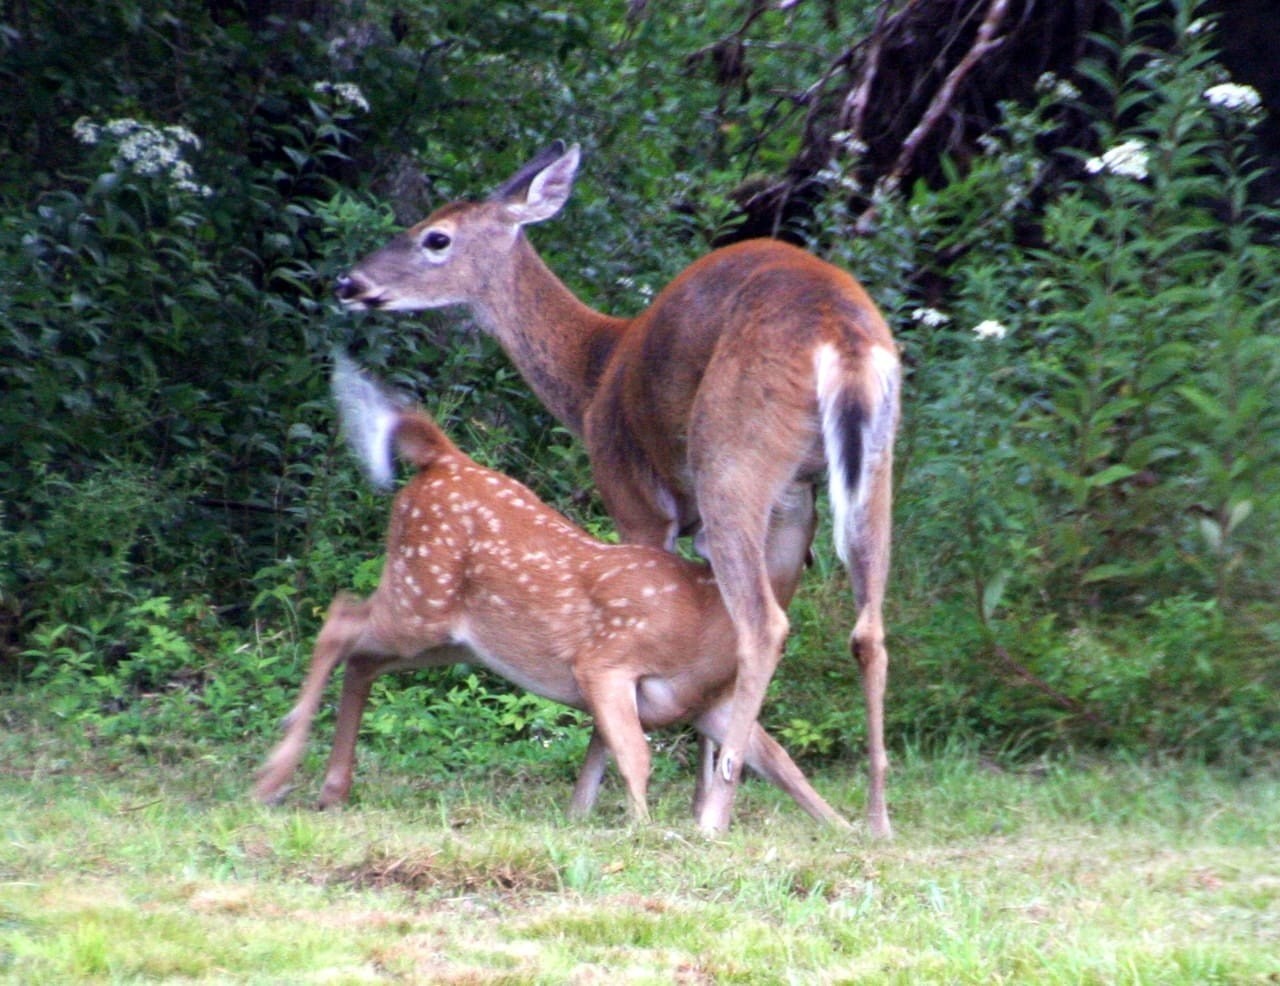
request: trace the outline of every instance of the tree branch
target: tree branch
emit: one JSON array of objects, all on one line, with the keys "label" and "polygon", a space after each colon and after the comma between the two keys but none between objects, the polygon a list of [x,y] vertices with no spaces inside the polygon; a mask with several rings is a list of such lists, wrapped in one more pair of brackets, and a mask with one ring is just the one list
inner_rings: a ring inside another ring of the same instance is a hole
[{"label": "tree branch", "polygon": [[856,86],[846,95],[840,116],[841,128],[850,132],[853,140],[864,143],[863,131],[872,87],[878,72],[881,54],[886,33],[885,26],[894,0],[884,0],[877,15],[877,21],[871,36],[871,44],[867,52],[861,77]]},{"label": "tree branch", "polygon": [[1104,728],[1106,724],[1099,715],[1079,701],[1055,688],[1043,679],[1015,660],[1002,645],[992,642],[992,652],[1007,668],[1030,685],[1050,698],[1058,705]]},{"label": "tree branch", "polygon": [[885,180],[889,188],[895,187],[907,172],[918,149],[952,105],[960,84],[980,61],[1003,44],[1006,38],[995,36],[1008,11],[1009,0],[992,0],[986,16],[979,28],[973,46],[952,70],[939,88],[922,118],[904,141],[896,161]]}]

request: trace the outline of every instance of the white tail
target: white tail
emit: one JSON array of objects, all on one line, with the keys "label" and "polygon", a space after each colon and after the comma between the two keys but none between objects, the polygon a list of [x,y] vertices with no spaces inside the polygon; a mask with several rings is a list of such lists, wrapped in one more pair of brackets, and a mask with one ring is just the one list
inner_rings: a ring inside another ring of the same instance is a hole
[{"label": "white tail", "polygon": [[355,266],[338,284],[338,296],[350,306],[404,311],[464,303],[499,342],[546,407],[584,440],[603,502],[626,541],[667,548],[688,533],[711,562],[736,631],[739,664],[730,716],[713,785],[699,819],[708,832],[726,828],[742,756],[789,629],[784,608],[806,560],[814,526],[812,490],[827,468],[835,516],[836,549],[852,575],[858,611],[850,646],[863,671],[869,763],[868,822],[873,835],[889,836],[883,715],[888,660],[881,617],[890,550],[892,445],[898,414],[900,371],[894,340],[875,306],[851,276],[795,247],[773,240],[753,240],[717,250],[692,264],[634,319],[611,318],[587,307],[545,266],[524,235],[523,226],[555,216],[569,196],[579,160],[578,148],[556,144],[519,171],[484,201],[446,205]]},{"label": "white tail", "polygon": [[332,380],[332,389],[346,437],[371,483],[378,489],[387,489],[392,485],[394,477],[393,448],[393,433],[399,418],[399,409],[390,396],[373,381],[359,372],[354,363],[341,354],[335,354],[335,369]]},{"label": "white tail", "polygon": [[[608,752],[612,752],[626,784],[633,816],[645,818],[649,753],[643,730],[685,720],[715,742],[724,738],[736,668],[735,633],[707,567],[643,545],[605,545],[575,527],[514,480],[478,465],[455,447],[426,413],[403,405],[345,360],[339,360],[333,385],[347,434],[371,477],[390,476],[393,450],[419,470],[395,498],[380,587],[364,602],[341,595],[332,603],[296,706],[287,718],[285,735],[259,775],[255,795],[266,802],[281,799],[299,762],[326,682],[338,664],[347,663],[335,739],[320,801],[323,807],[346,800],[352,783],[356,736],[373,679],[389,671],[475,660],[534,693],[591,712],[596,726],[571,807],[585,813],[595,801]],[[746,764],[789,794],[814,818],[837,825],[847,824],[814,790],[785,751],[754,722],[745,749]]]},{"label": "white tail", "polygon": [[[833,517],[833,535],[837,555],[846,566],[850,564],[849,548],[866,522],[864,514],[873,494],[875,472],[893,442],[898,396],[898,374],[896,360],[872,359],[876,375],[870,382],[870,393],[860,394],[852,389],[862,382],[860,378],[850,379],[844,374],[839,355],[832,346],[820,346],[815,353],[816,394],[828,467],[828,488]],[[872,355],[878,357],[885,350],[876,350]]]}]

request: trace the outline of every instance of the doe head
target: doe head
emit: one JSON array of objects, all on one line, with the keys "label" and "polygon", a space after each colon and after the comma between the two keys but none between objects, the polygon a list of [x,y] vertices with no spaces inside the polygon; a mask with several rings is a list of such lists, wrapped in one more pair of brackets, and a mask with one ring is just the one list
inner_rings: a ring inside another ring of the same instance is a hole
[{"label": "doe head", "polygon": [[580,148],[556,141],[524,166],[482,201],[448,203],[362,260],[336,281],[336,297],[350,308],[409,311],[478,303],[494,286],[495,272],[501,270],[526,224],[539,222],[557,214],[569,197],[580,158]]}]

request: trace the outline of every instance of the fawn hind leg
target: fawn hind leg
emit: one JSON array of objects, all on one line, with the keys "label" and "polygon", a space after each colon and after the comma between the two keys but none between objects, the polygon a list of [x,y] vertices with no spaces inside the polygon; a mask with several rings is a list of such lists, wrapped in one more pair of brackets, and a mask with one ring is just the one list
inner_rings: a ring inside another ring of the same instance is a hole
[{"label": "fawn hind leg", "polygon": [[318,804],[319,808],[324,809],[345,803],[348,799],[353,780],[360,723],[375,679],[390,672],[438,666],[464,662],[472,658],[465,646],[442,644],[428,648],[409,657],[390,657],[372,656],[364,652],[354,655],[347,661],[333,743]]},{"label": "fawn hind leg", "polygon": [[287,792],[288,784],[301,760],[314,716],[319,706],[326,684],[333,670],[365,643],[371,602],[340,594],[331,604],[324,624],[317,638],[311,663],[295,705],[284,721],[285,734],[259,772],[254,792],[256,798],[265,803],[273,803],[282,799]]},{"label": "fawn hind leg", "polygon": [[437,635],[426,633],[419,642],[423,648],[407,656],[382,641],[374,629],[372,616],[378,605],[376,596],[364,601],[341,593],[331,604],[315,645],[312,661],[295,706],[285,719],[285,734],[259,773],[254,794],[263,803],[277,803],[287,794],[288,784],[301,761],[312,724],[330,675],[339,664],[347,662],[334,742],[319,803],[322,809],[345,801],[351,786],[359,726],[374,678],[392,671],[454,663],[470,658],[466,648],[437,644]]}]

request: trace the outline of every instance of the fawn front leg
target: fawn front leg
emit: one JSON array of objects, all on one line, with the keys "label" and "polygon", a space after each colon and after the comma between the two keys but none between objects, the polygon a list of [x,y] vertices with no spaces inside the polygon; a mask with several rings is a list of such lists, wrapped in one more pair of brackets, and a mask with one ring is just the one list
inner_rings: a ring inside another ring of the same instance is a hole
[{"label": "fawn front leg", "polygon": [[570,817],[581,818],[589,814],[595,804],[608,762],[609,750],[598,725],[593,728],[584,760],[572,797],[569,810]]},{"label": "fawn front leg", "polygon": [[[649,747],[638,715],[634,680],[629,677],[599,677],[588,673],[579,676],[579,686],[596,723],[595,730],[614,757],[628,791],[630,811],[634,821],[648,820],[647,786],[651,765]],[[593,767],[592,752],[589,748],[587,767]],[[600,660],[601,665],[608,666],[608,660]]]},{"label": "fawn front leg", "polygon": [[698,733],[698,761],[696,767],[695,787],[692,805],[694,819],[701,818],[708,791],[714,779],[716,748],[714,743],[708,736]]}]

